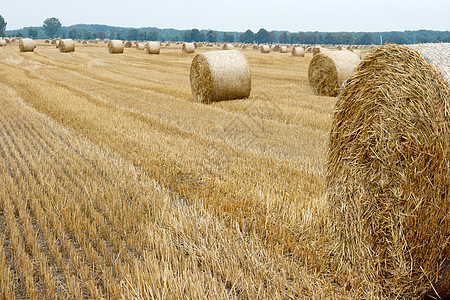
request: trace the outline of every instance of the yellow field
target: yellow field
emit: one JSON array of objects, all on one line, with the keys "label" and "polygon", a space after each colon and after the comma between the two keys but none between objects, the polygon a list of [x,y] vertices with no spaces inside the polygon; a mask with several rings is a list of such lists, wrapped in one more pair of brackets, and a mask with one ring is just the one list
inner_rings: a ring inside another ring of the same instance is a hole
[{"label": "yellow field", "polygon": [[[194,102],[190,91],[189,70],[193,55],[181,53],[181,46],[163,47],[160,55],[149,55],[140,50],[126,48],[124,54],[109,55],[106,44],[77,44],[75,53],[63,54],[51,45],[40,42],[34,53],[20,53],[16,43],[0,49],[0,266],[0,298],[111,298],[184,298],[353,298],[360,292],[338,283],[346,276],[336,271],[330,255],[333,245],[329,235],[324,179],[328,134],[336,98],[314,96],[309,88],[307,71],[311,56],[303,58],[279,53],[262,54],[255,50],[241,50],[248,59],[252,74],[252,90],[250,99],[228,101],[207,105]],[[197,48],[196,53],[220,49],[216,48]]]}]

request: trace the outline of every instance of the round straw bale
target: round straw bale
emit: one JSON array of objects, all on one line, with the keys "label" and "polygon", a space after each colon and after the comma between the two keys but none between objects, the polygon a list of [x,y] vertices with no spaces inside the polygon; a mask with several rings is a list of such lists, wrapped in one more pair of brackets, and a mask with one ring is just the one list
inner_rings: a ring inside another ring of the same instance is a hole
[{"label": "round straw bale", "polygon": [[0,39],[0,47],[5,46],[7,45],[6,40],[2,39]]},{"label": "round straw bale", "polygon": [[67,53],[76,51],[75,50],[75,42],[71,39],[61,39],[59,42],[59,48],[60,52]]},{"label": "round straw bale", "polygon": [[288,48],[285,46],[280,46],[279,48],[279,52],[282,53],[288,53]]},{"label": "round straw bale", "polygon": [[50,41],[49,40],[45,40],[44,43],[50,43]]},{"label": "round straw bale", "polygon": [[182,52],[187,53],[194,53],[195,51],[195,45],[192,43],[183,43],[182,48]]},{"label": "round straw bale", "polygon": [[299,56],[304,57],[305,53],[304,48],[300,46],[297,46],[292,48],[292,52],[291,52],[293,56]]},{"label": "round straw bale", "polygon": [[357,55],[361,60],[362,58],[362,51],[361,50],[351,49],[351,51]]},{"label": "round straw bale", "polygon": [[132,46],[132,42],[130,41],[128,41],[124,43],[124,47],[127,48],[131,48]]},{"label": "round straw bale", "polygon": [[20,52],[34,52],[35,47],[36,49],[36,44],[34,40],[28,38],[24,38],[19,41],[19,48]]},{"label": "round straw bale", "polygon": [[331,128],[326,176],[327,198],[336,246],[335,259],[339,262],[346,262],[349,271],[372,284],[377,284],[387,298],[408,299],[420,298],[426,295],[435,299],[448,299],[450,295],[450,81],[450,44],[425,45],[416,48],[393,45],[382,46],[374,50],[361,63],[347,81],[339,97]]},{"label": "round straw bale", "polygon": [[260,48],[260,52],[263,53],[270,53],[270,46],[268,45],[261,45]]},{"label": "round straw bale", "polygon": [[12,42],[16,42],[16,38],[12,38],[11,41]]},{"label": "round straw bale", "polygon": [[341,86],[359,64],[360,60],[357,55],[349,51],[329,51],[314,56],[309,65],[308,74],[309,82],[314,94],[324,96],[337,96]]},{"label": "round straw bale", "polygon": [[228,43],[227,45],[227,43],[223,45],[222,50],[231,50],[235,48],[233,45]]},{"label": "round straw bale", "polygon": [[149,54],[159,54],[161,46],[160,47],[160,42],[156,41],[150,41],[146,43],[146,53]]},{"label": "round straw bale", "polygon": [[322,46],[315,46],[317,47],[313,47],[312,50],[313,56],[315,56],[317,54],[329,51],[329,49],[321,47]]},{"label": "round straw bale", "polygon": [[84,39],[81,43],[84,45],[86,45],[88,42],[85,40]]},{"label": "round straw bale", "polygon": [[60,40],[58,39],[59,40],[55,40],[55,47],[58,48],[59,48],[59,46]]},{"label": "round straw bale", "polygon": [[11,43],[11,40],[9,38],[5,38],[6,43],[9,44]]},{"label": "round straw bale", "polygon": [[198,47],[198,43],[197,42],[193,42],[193,43],[196,49]]},{"label": "round straw bale", "polygon": [[255,44],[252,46],[252,49],[257,50],[259,49],[259,46]]},{"label": "round straw bale", "polygon": [[143,43],[138,43],[135,45],[136,49],[140,50],[144,50],[145,48],[145,44]]},{"label": "round straw bale", "polygon": [[124,51],[124,45],[123,41],[119,40],[110,40],[108,43],[108,49],[110,54],[116,54],[123,53]]},{"label": "round straw bale", "polygon": [[190,78],[191,88],[194,99],[198,102],[209,104],[209,103],[218,101],[244,98],[248,98],[251,90],[251,78],[250,69],[247,61],[243,54],[236,50],[227,50],[225,51],[215,51],[202,54],[197,54],[192,61],[190,72]]}]

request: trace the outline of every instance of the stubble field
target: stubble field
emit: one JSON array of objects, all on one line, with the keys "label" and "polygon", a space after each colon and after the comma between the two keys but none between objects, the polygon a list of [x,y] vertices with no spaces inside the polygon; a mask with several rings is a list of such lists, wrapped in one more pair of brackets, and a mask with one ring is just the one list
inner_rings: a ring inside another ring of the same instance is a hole
[{"label": "stubble field", "polygon": [[[335,274],[331,253],[334,246],[329,236],[324,174],[329,130],[336,98],[314,96],[309,88],[307,72],[311,54],[303,58],[279,53],[262,54],[256,50],[241,50],[248,60],[252,75],[252,91],[249,99],[228,101],[206,105],[193,102],[189,81],[189,67],[194,54],[181,53],[181,46],[162,47],[160,55],[149,55],[132,47],[123,54],[109,55],[106,44],[77,44],[75,53],[61,53],[53,46],[40,41],[34,53],[20,53],[16,43],[0,49],[0,289],[4,298],[58,299],[107,298],[111,299],[222,298],[353,298],[360,292],[343,285],[345,274]],[[219,48],[197,48],[196,53],[219,50]]]}]

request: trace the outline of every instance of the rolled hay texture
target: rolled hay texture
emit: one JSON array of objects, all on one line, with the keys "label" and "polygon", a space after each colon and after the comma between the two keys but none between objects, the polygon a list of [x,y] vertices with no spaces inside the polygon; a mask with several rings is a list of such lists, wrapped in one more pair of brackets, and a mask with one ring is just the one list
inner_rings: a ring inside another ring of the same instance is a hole
[{"label": "rolled hay texture", "polygon": [[124,43],[124,47],[127,48],[131,48],[132,46],[132,42],[130,41],[128,41]]},{"label": "rolled hay texture", "polygon": [[36,44],[34,40],[28,38],[24,38],[19,41],[19,48],[20,52],[34,52],[35,47],[36,49]]},{"label": "rolled hay texture", "polygon": [[324,48],[320,46],[315,46],[317,47],[313,47],[312,50],[313,56],[317,55],[317,54],[330,51],[329,49]]},{"label": "rolled hay texture", "polygon": [[260,52],[263,53],[270,53],[270,46],[268,45],[263,45],[261,46],[260,47]]},{"label": "rolled hay texture", "polygon": [[9,44],[11,43],[11,40],[9,38],[5,38],[6,43]]},{"label": "rolled hay texture", "polygon": [[450,297],[450,73],[450,44],[424,45],[415,48],[392,45],[378,47],[366,57],[347,81],[339,97],[332,124],[327,162],[326,184],[331,223],[336,244],[334,257],[338,263],[346,262],[349,271],[372,284],[379,286],[387,298],[412,299],[426,295],[435,299]]},{"label": "rolled hay texture", "polygon": [[193,59],[190,70],[190,80],[192,93],[195,100],[202,103],[209,104],[212,102],[235,99],[248,98],[251,90],[251,75],[249,66],[247,61],[243,54],[236,50],[228,50],[224,51],[215,51],[202,54],[197,54]]},{"label": "rolled hay texture", "polygon": [[279,48],[279,52],[282,53],[288,53],[288,48],[285,46],[280,46]]},{"label": "rolled hay texture", "polygon": [[292,52],[291,52],[293,56],[298,56],[303,57],[305,56],[305,52],[303,47],[297,46],[298,47],[293,47]]},{"label": "rolled hay texture", "polygon": [[6,40],[2,39],[0,39],[0,47],[4,46],[8,45],[7,44]]},{"label": "rolled hay texture", "polygon": [[149,54],[160,54],[160,50],[161,46],[160,47],[160,42],[156,41],[151,41],[146,43],[146,53]]},{"label": "rolled hay texture", "polygon": [[75,50],[75,42],[71,39],[61,39],[59,42],[59,48],[60,52],[64,53],[68,53],[76,51]]},{"label": "rolled hay texture", "polygon": [[119,40],[110,40],[108,43],[108,49],[110,54],[119,54],[124,52],[124,45],[123,41]]},{"label": "rolled hay texture", "polygon": [[230,44],[224,44],[222,48],[222,50],[231,50],[235,48],[234,45]]},{"label": "rolled hay texture", "polygon": [[56,48],[59,48],[60,40],[56,40],[55,43]]},{"label": "rolled hay texture", "polygon": [[195,51],[195,45],[192,43],[183,43],[182,48],[182,52],[185,53],[194,53]]},{"label": "rolled hay texture", "polygon": [[140,50],[144,50],[145,48],[145,44],[143,43],[138,43],[135,45],[136,49]]},{"label": "rolled hay texture", "polygon": [[315,95],[325,96],[329,96],[333,97],[338,95],[341,87],[344,82],[352,73],[361,61],[357,55],[349,51],[328,51],[314,56],[309,64],[308,77],[311,88]]},{"label": "rolled hay texture", "polygon": [[361,60],[362,58],[362,51],[360,50],[352,49],[349,51],[351,51],[357,55]]}]

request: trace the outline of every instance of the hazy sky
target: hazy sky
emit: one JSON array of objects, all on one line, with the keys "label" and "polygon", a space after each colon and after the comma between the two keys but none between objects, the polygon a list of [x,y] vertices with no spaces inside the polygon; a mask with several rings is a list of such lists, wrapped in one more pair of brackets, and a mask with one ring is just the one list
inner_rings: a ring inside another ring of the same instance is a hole
[{"label": "hazy sky", "polygon": [[268,30],[309,31],[382,31],[427,29],[436,30],[450,30],[450,0],[345,0],[341,1],[329,0],[304,1],[286,0],[281,1],[269,0],[248,1],[230,0],[215,1],[211,0],[189,0],[185,1],[163,0],[154,1],[134,0],[0,0],[0,13],[7,22],[7,30],[18,29],[28,26],[42,26],[43,20],[49,17],[57,17],[64,26],[76,24],[100,24],[129,27],[149,27],[187,29],[195,28],[229,31],[243,31],[250,29],[256,32],[260,27]]}]

